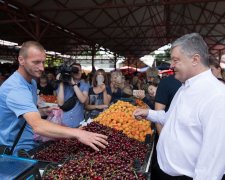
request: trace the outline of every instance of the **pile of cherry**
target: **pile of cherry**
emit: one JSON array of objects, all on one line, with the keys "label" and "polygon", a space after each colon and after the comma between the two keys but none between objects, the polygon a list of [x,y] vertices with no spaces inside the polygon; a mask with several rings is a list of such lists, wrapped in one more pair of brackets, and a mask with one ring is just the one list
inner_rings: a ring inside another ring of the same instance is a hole
[{"label": "pile of cherry", "polygon": [[93,150],[89,147],[82,144],[75,140],[59,140],[50,145],[46,148],[40,151],[35,155],[35,159],[51,161],[56,162],[64,161],[63,165],[59,167],[48,169],[44,174],[43,179],[93,179],[97,180],[104,179],[146,179],[141,173],[137,173],[134,168],[134,161],[138,159],[141,165],[143,164],[147,151],[147,146],[140,142],[134,139],[129,138],[124,134],[120,131],[101,125],[94,122],[85,127],[85,129],[92,132],[96,132],[107,135],[109,144],[108,147],[97,152]]}]

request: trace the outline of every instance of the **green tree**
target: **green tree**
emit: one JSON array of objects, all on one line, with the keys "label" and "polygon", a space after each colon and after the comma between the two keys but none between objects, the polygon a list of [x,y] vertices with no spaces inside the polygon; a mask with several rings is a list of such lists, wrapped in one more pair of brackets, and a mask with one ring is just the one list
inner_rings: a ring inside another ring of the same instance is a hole
[{"label": "green tree", "polygon": [[163,52],[165,53],[160,53],[155,55],[155,60],[158,61],[169,61],[170,59],[170,49],[168,49]]}]

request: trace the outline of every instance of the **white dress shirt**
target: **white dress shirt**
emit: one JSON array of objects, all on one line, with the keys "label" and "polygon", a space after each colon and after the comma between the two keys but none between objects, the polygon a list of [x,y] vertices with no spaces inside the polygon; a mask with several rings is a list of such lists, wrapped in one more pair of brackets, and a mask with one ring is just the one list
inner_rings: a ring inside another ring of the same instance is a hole
[{"label": "white dress shirt", "polygon": [[204,72],[187,80],[177,92],[173,99],[169,109],[166,114],[164,111],[157,111],[149,110],[148,119],[159,123],[164,124],[157,146],[157,157],[160,168],[166,173],[173,176],[185,175],[191,177],[195,180],[221,180],[222,177],[225,171],[225,85],[216,79],[211,72],[211,69]]}]

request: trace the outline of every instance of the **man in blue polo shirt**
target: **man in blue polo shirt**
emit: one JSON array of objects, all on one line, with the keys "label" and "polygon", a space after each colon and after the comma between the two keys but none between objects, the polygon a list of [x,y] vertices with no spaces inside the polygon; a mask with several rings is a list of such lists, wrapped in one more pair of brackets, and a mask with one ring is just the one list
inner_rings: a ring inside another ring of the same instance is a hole
[{"label": "man in blue polo shirt", "polygon": [[[36,83],[32,79],[31,83],[27,82],[20,73],[16,71],[2,86],[0,90],[0,103],[1,101],[0,107],[1,111],[0,122],[0,130],[1,128],[0,137],[0,143],[9,146],[11,146],[15,140],[16,136],[18,133],[19,129],[21,129],[25,121],[24,120],[21,115],[22,115],[28,112],[38,112],[38,108],[34,105],[37,104],[37,97],[35,89],[36,89]],[[32,129],[29,124],[24,128],[24,133],[22,134],[18,144],[15,149],[16,151],[18,148],[29,149],[35,146],[35,141],[28,141],[33,136]],[[17,119],[18,116],[18,121]]]},{"label": "man in blue polo shirt", "polygon": [[105,136],[100,134],[88,132],[80,129],[65,127],[52,123],[41,118],[42,115],[45,115],[53,109],[49,108],[43,109],[40,112],[37,107],[37,87],[35,79],[40,77],[44,70],[44,63],[46,56],[45,51],[41,44],[37,42],[33,41],[28,41],[23,44],[20,50],[18,59],[19,65],[18,70],[11,75],[2,85],[0,88],[0,144],[5,145],[11,147],[15,141],[17,136],[25,121],[27,122],[23,132],[14,150],[14,155],[16,155],[19,149],[29,150],[39,145],[33,140],[33,134],[34,132],[41,135],[56,138],[77,138],[80,142],[89,146],[96,150],[99,150],[97,146],[104,148],[108,144],[106,140],[108,138]]}]

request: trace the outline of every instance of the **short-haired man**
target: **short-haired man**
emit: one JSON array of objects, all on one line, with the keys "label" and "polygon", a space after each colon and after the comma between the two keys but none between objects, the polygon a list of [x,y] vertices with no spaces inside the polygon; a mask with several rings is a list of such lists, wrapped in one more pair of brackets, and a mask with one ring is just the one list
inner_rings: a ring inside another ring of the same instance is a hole
[{"label": "short-haired man", "polygon": [[21,136],[14,150],[14,155],[17,155],[18,150],[22,149],[29,150],[37,146],[37,143],[33,139],[33,132],[46,136],[56,138],[77,138],[80,142],[85,144],[91,147],[96,150],[98,150],[98,146],[103,148],[107,146],[106,136],[100,134],[88,132],[80,129],[65,127],[55,124],[41,118],[41,116],[51,111],[51,108],[47,109],[43,109],[39,111],[37,107],[37,87],[36,83],[34,79],[39,78],[44,70],[44,64],[46,57],[45,51],[42,45],[37,42],[33,41],[28,41],[23,44],[20,50],[18,59],[19,63],[19,67],[17,71],[12,74],[2,85],[0,88],[0,144],[12,147],[13,144],[21,128],[26,121],[27,123]]}]

